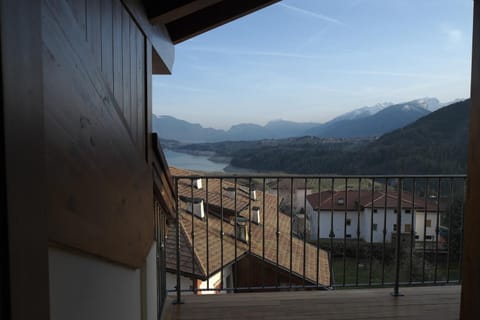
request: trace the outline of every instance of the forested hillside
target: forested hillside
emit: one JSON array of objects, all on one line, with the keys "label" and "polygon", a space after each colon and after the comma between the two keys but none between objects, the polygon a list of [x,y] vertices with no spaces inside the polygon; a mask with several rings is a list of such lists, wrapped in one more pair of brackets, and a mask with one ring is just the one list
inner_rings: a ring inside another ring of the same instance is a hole
[{"label": "forested hillside", "polygon": [[421,174],[466,173],[466,158],[469,108],[470,100],[466,100],[443,108],[428,115],[405,127],[384,135],[377,140],[365,139],[326,139],[310,137],[242,142],[229,142],[183,145],[170,144],[169,147],[182,152],[197,153],[203,153],[208,152],[217,156],[231,158],[231,166],[251,169],[263,172],[281,172],[315,174]]}]

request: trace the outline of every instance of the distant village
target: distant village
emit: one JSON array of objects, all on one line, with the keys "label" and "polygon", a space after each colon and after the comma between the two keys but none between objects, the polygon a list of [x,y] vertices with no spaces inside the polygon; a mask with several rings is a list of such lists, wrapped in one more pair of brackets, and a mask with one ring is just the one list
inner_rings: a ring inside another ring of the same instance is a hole
[{"label": "distant village", "polygon": [[[182,289],[202,294],[239,291],[243,289],[274,286],[280,287],[303,286],[328,289],[335,282],[329,250],[318,245],[323,241],[353,241],[364,244],[381,244],[390,245],[396,238],[399,230],[403,240],[408,246],[409,239],[416,243],[416,247],[425,249],[425,244],[444,243],[448,235],[448,229],[440,225],[441,210],[445,210],[433,196],[426,199],[407,191],[403,191],[400,199],[398,191],[378,186],[374,190],[365,188],[325,191],[306,186],[303,180],[283,179],[256,182],[214,178],[180,178],[178,182],[180,234],[178,245],[175,225],[171,224],[168,231],[166,244],[167,288],[172,291],[176,288],[177,244],[180,248],[179,261]],[[196,172],[170,167],[172,174],[181,177],[194,177]],[[401,207],[401,226],[397,227],[397,216]]]}]

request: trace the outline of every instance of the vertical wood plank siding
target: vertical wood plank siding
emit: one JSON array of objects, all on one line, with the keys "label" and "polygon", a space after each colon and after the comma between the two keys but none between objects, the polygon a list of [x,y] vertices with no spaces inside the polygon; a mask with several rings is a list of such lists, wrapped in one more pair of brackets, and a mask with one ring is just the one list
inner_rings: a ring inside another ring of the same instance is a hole
[{"label": "vertical wood plank siding", "polygon": [[101,69],[106,82],[113,93],[129,131],[132,139],[141,155],[145,154],[146,127],[145,120],[146,109],[145,88],[145,36],[120,1],[110,0],[67,0],[79,26],[85,34],[85,38],[88,43],[96,62]]},{"label": "vertical wood plank siding", "polygon": [[[51,242],[76,249],[136,268],[141,267],[153,241],[152,208],[153,197],[151,169],[146,162],[146,147],[145,142],[148,129],[144,118],[147,101],[144,95],[147,78],[145,65],[145,38],[120,0],[43,0],[42,25],[45,119],[45,169],[47,176],[48,235]],[[74,12],[79,8],[86,8],[85,25],[75,22],[82,21],[82,15]]]},{"label": "vertical wood plank siding", "polygon": [[123,86],[123,47],[122,30],[118,26],[122,25],[123,8],[121,3],[118,1],[113,1],[113,25],[112,29],[113,35],[112,34],[113,44],[113,90],[115,98],[122,111],[123,111],[124,98],[123,97],[124,93]]}]

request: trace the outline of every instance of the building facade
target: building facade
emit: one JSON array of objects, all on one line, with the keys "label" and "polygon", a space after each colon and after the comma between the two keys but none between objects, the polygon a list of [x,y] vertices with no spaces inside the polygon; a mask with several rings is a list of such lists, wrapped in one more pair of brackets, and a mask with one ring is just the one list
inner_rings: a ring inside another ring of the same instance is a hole
[{"label": "building facade", "polygon": [[[336,238],[337,239],[360,239],[367,242],[379,243],[392,241],[392,235],[396,234],[397,230],[398,194],[393,192],[388,193],[382,192],[374,192],[367,190],[355,191],[346,191],[325,192],[312,194],[307,197],[307,216],[309,228],[309,240]],[[409,193],[403,193],[401,204],[401,222],[400,233],[405,234],[414,234],[416,240],[436,241],[435,231],[440,211],[432,200],[428,200],[427,211],[423,203],[417,199],[418,203],[413,203],[413,196]]]}]

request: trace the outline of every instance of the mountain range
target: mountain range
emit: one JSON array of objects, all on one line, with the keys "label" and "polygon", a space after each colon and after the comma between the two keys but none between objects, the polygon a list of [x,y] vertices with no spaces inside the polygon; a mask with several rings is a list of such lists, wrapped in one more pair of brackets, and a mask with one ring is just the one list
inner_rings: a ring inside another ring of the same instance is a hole
[{"label": "mountain range", "polygon": [[186,145],[170,142],[170,146],[177,151],[195,154],[206,153],[219,157],[231,159],[230,164],[235,167],[244,168],[261,172],[282,172],[304,174],[441,174],[466,173],[466,167],[468,124],[470,99],[444,107],[402,128],[395,130],[376,139],[338,139],[310,137],[300,137],[276,140],[246,141],[193,144]]},{"label": "mountain range", "polygon": [[383,134],[405,126],[430,113],[431,112],[416,101],[399,104],[389,106],[369,116],[347,120],[341,120],[331,123],[331,122],[311,129],[306,132],[307,135],[321,137],[347,138],[354,137],[371,137],[380,136]]},{"label": "mountain range", "polygon": [[190,143],[229,141],[247,141],[267,139],[280,139],[293,137],[310,136],[330,138],[375,137],[409,124],[443,106],[436,98],[424,98],[398,104],[382,103],[369,107],[359,108],[339,116],[323,124],[314,122],[302,123],[283,120],[270,121],[264,126],[248,123],[237,124],[226,130],[206,128],[197,123],[192,123],[169,116],[153,116],[153,130],[157,132],[161,138]]}]

